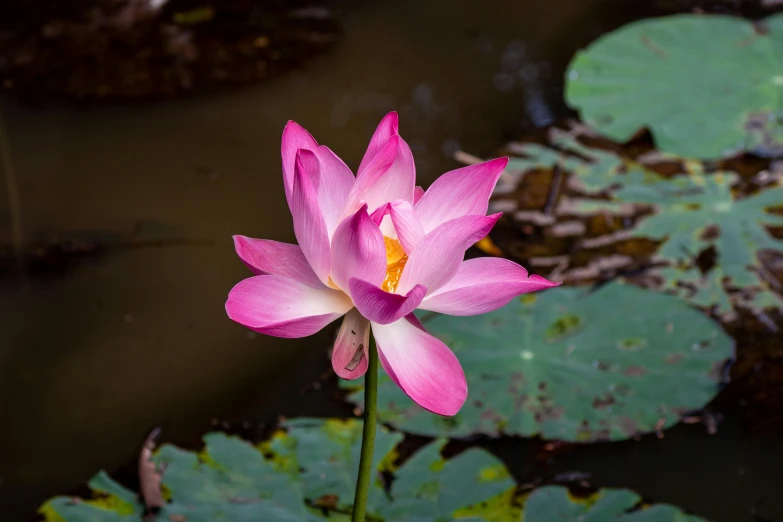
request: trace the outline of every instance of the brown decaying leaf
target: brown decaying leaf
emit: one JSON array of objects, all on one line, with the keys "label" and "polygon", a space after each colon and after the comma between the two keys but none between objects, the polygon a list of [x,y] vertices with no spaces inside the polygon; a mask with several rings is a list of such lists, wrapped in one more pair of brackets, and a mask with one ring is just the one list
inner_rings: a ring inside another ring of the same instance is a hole
[{"label": "brown decaying leaf", "polygon": [[156,465],[152,460],[152,454],[156,446],[155,440],[161,431],[160,428],[155,428],[150,433],[145,440],[140,453],[138,464],[138,470],[141,493],[144,504],[149,513],[154,513],[165,505],[161,489],[162,474],[163,470]]}]

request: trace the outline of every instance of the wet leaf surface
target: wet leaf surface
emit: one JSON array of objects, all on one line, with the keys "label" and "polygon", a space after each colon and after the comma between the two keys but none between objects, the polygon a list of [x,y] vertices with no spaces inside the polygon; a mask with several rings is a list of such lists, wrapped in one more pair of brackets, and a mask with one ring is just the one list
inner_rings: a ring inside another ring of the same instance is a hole
[{"label": "wet leaf surface", "polygon": [[640,496],[630,490],[618,489],[603,489],[586,498],[578,498],[570,494],[567,488],[559,486],[550,486],[536,489],[527,500],[525,507],[525,522],[664,522],[704,522],[702,518],[687,515],[674,506],[663,504],[643,505]]},{"label": "wet leaf surface", "polygon": [[[558,288],[516,300],[495,312],[475,317],[436,316],[424,322],[428,330],[452,348],[463,366],[468,382],[469,398],[462,410],[454,417],[439,417],[418,407],[385,375],[379,382],[379,418],[405,431],[425,435],[464,437],[475,434],[496,435],[500,433],[570,441],[620,440],[667,428],[677,422],[685,413],[703,408],[717,392],[724,364],[733,354],[733,342],[714,321],[677,298],[613,282],[593,292],[576,288]],[[363,395],[358,391],[349,398],[358,403]]]},{"label": "wet leaf surface", "polygon": [[[737,360],[731,371],[731,383],[722,397],[729,403],[739,401],[751,421],[751,430],[766,429],[783,421],[783,382],[783,358],[779,338],[783,317],[778,309],[783,281],[783,253],[778,245],[783,233],[781,226],[770,226],[781,217],[783,208],[768,205],[783,202],[780,196],[783,163],[749,155],[713,162],[690,161],[655,150],[645,134],[624,145],[611,142],[579,123],[568,122],[541,135],[529,136],[502,149],[513,158],[493,197],[490,210],[506,212],[492,233],[491,242],[496,249],[537,273],[575,285],[594,285],[620,277],[646,288],[673,293],[702,307],[723,321],[729,334],[738,341]],[[543,214],[545,201],[558,167],[565,177],[557,196],[558,204],[551,214]],[[571,222],[582,225],[573,235],[555,235],[557,225]],[[652,225],[657,237],[664,223],[671,234],[653,239],[636,232]],[[633,201],[642,194],[652,194],[657,204],[619,202],[618,195]],[[687,215],[687,220],[665,222],[667,211]],[[727,216],[713,211],[720,198],[731,210]],[[726,273],[735,274],[747,287],[727,283]],[[726,262],[738,258],[746,259],[747,265]],[[698,198],[704,199],[704,206],[695,207]],[[725,227],[729,234],[721,235],[721,227]],[[667,260],[659,253],[671,252]],[[672,185],[662,184],[662,180],[672,180]]]},{"label": "wet leaf surface", "polygon": [[[736,316],[735,306],[759,311],[783,307],[783,263],[783,243],[779,229],[783,226],[783,190],[776,164],[763,164],[750,173],[747,165],[727,162],[711,166],[649,151],[631,157],[629,149],[621,152],[588,146],[575,137],[586,132],[577,127],[571,133],[553,129],[550,148],[535,144],[512,144],[509,149],[521,155],[509,162],[510,174],[498,187],[492,209],[510,211],[509,228],[498,233],[511,238],[515,228],[525,229],[525,221],[540,228],[545,238],[534,251],[519,251],[511,241],[497,241],[501,249],[508,244],[509,252],[555,278],[563,277],[570,282],[588,282],[622,274],[639,276],[638,283],[678,295],[729,320]],[[550,215],[534,210],[540,201],[530,202],[520,195],[533,186],[547,185],[558,169],[568,177],[555,209]],[[740,174],[727,170],[739,167]]]},{"label": "wet leaf surface", "polygon": [[731,16],[682,14],[634,22],[603,36],[575,56],[567,72],[566,100],[569,104],[580,111],[582,119],[612,139],[623,142],[629,140],[642,128],[650,128],[659,149],[687,157],[718,158],[746,151],[777,158],[783,153],[783,109],[778,94],[780,87],[779,64],[783,56],[783,15],[773,15],[757,23]]},{"label": "wet leaf surface", "polygon": [[[172,500],[157,513],[144,518],[144,509],[136,494],[114,481],[102,471],[89,484],[96,497],[89,500],[55,496],[40,509],[48,522],[141,521],[205,522],[217,520],[244,521],[310,521],[341,518],[350,513],[358,467],[362,424],[354,420],[295,419],[286,423],[286,428],[258,447],[221,433],[210,433],[204,437],[205,449],[198,454],[165,444],[156,454],[154,459],[163,468],[163,491]],[[487,513],[518,513],[513,505],[498,502],[498,498],[508,498],[515,490],[515,485],[504,465],[485,450],[471,449],[447,459],[440,454],[446,441],[438,440],[426,445],[400,465],[396,465],[396,448],[403,436],[380,428],[378,432],[374,458],[378,474],[372,485],[367,513],[375,520],[412,521],[453,520],[456,512],[468,510],[475,520],[486,520]],[[381,473],[393,473],[390,486]]]},{"label": "wet leaf surface", "polygon": [[[171,500],[158,512],[146,513],[136,494],[101,471],[89,483],[93,498],[54,497],[40,509],[47,522],[146,522],[283,521],[349,520],[362,426],[360,421],[331,419],[293,419],[284,423],[286,429],[274,433],[271,439],[257,446],[223,433],[210,433],[204,437],[205,449],[198,453],[164,445],[154,459],[164,467],[163,494]],[[374,461],[379,474],[371,487],[367,520],[395,522],[447,522],[455,520],[498,522],[573,522],[579,520],[599,522],[699,522],[703,519],[687,515],[670,505],[643,503],[635,492],[618,489],[591,490],[589,495],[576,496],[563,486],[544,486],[533,490],[516,484],[504,464],[483,449],[468,449],[445,457],[445,439],[426,442],[400,462],[403,435],[379,429]],[[580,491],[590,486],[581,482]]]}]

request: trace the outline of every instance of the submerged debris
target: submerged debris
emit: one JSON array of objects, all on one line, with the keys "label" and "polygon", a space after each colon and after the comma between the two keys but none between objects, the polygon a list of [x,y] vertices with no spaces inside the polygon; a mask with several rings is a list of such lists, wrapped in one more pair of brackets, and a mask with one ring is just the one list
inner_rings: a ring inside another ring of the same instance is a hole
[{"label": "submerged debris", "polygon": [[261,1],[234,0],[227,2],[180,0],[160,2],[113,0],[83,0],[62,5],[5,3],[0,9],[0,85],[30,100],[51,97],[65,97],[80,100],[145,100],[208,92],[251,84],[283,70],[301,65],[303,61],[333,43],[339,35],[340,25],[331,10],[311,0]]},{"label": "submerged debris", "polygon": [[139,222],[129,231],[94,230],[74,231],[51,231],[41,232],[31,241],[24,246],[20,260],[13,244],[0,245],[0,276],[17,275],[19,271],[31,276],[42,277],[67,273],[72,268],[85,261],[98,258],[108,252],[120,250],[142,248],[155,248],[188,245],[210,245],[213,241],[187,238],[182,230],[161,223],[149,222]]},{"label": "submerged debris", "polygon": [[736,307],[748,309],[761,316],[770,307],[783,307],[783,186],[779,185],[778,165],[765,160],[740,158],[707,165],[653,152],[648,142],[640,139],[624,147],[599,138],[579,124],[571,124],[569,129],[551,128],[548,137],[549,148],[535,143],[510,143],[505,149],[514,155],[508,166],[506,182],[499,186],[491,202],[491,210],[505,213],[491,239],[502,252],[537,267],[552,267],[541,275],[567,282],[593,282],[624,275],[641,285],[674,293],[729,320],[736,318]]}]

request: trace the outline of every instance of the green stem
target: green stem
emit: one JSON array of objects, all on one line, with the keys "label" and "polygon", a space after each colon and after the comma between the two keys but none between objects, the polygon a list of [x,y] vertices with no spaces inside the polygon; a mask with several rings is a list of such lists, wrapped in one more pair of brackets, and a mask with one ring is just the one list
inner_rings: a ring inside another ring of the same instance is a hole
[{"label": "green stem", "polygon": [[368,367],[365,377],[365,391],[364,420],[360,461],[352,517],[352,522],[364,522],[365,514],[370,483],[374,476],[373,461],[373,452],[377,419],[377,391],[378,357],[374,339],[370,339],[368,350]]}]

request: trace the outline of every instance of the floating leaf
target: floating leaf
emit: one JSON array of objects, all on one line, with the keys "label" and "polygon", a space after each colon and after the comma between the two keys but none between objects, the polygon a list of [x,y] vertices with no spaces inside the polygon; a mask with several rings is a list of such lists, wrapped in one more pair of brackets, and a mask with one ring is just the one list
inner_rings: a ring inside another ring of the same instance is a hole
[{"label": "floating leaf", "polygon": [[[358,467],[362,427],[361,421],[297,419],[286,422],[287,432],[278,434],[259,449],[237,438],[218,433],[205,435],[205,450],[199,454],[168,445],[161,447],[154,459],[164,466],[163,484],[171,494],[172,501],[145,522],[255,522],[260,521],[295,522],[339,519],[351,510]],[[378,475],[371,486],[367,512],[380,520],[421,522],[454,520],[457,512],[470,512],[472,520],[519,521],[519,506],[509,503],[500,506],[499,500],[515,493],[515,483],[502,463],[485,450],[471,449],[447,460],[440,453],[446,441],[438,440],[419,450],[395,471],[395,478],[388,492]],[[97,497],[87,501],[65,497],[55,497],[44,504],[40,510],[47,522],[142,522],[143,508],[135,494],[115,482],[104,473],[99,473],[89,484]],[[403,436],[378,427],[374,458],[377,469],[386,456],[394,454]]]},{"label": "floating leaf", "polygon": [[566,74],[566,97],[568,104],[579,110],[583,120],[614,140],[625,142],[644,126],[650,129],[659,149],[686,157],[717,158],[745,150],[773,156],[783,154],[783,107],[779,94],[783,79],[779,65],[783,60],[783,15],[773,15],[759,24],[743,19],[725,16],[683,14],[634,22],[602,37],[574,57]]},{"label": "floating leaf", "polygon": [[39,510],[47,522],[135,522],[140,520],[144,510],[143,506],[137,501],[137,496],[112,479],[105,472],[101,471],[92,478],[88,485],[96,494],[95,498],[85,501],[69,497],[56,497],[46,502]]},{"label": "floating leaf", "polygon": [[783,253],[783,241],[772,237],[766,226],[783,226],[783,215],[770,214],[767,209],[783,204],[783,187],[776,187],[738,199],[732,195],[732,186],[738,177],[732,173],[717,173],[705,176],[700,175],[681,177],[647,186],[627,186],[615,194],[615,200],[653,205],[658,210],[655,214],[642,220],[637,227],[630,231],[633,237],[647,237],[663,241],[657,253],[658,257],[677,267],[686,264],[707,248],[713,247],[717,254],[715,265],[706,277],[702,277],[697,268],[691,266],[685,271],[674,268],[667,272],[667,285],[673,289],[680,287],[679,283],[690,283],[696,278],[697,291],[691,295],[693,301],[702,306],[716,305],[720,314],[733,311],[726,287],[740,288],[746,293],[747,303],[762,309],[777,301],[778,308],[783,308],[783,301],[769,286],[770,276],[764,276],[765,270],[759,259],[759,254],[767,249]]},{"label": "floating leaf", "polygon": [[573,134],[552,127],[548,135],[553,148],[533,143],[521,143],[512,145],[513,152],[522,156],[510,158],[507,170],[519,172],[523,174],[527,171],[544,168],[549,169],[557,167],[574,174],[570,180],[570,184],[587,193],[600,192],[617,185],[622,185],[634,176],[625,174],[629,169],[646,172],[640,165],[629,161],[610,151],[587,146],[579,142]]},{"label": "floating leaf", "polygon": [[[778,284],[761,263],[760,254],[765,251],[783,252],[783,241],[770,236],[767,226],[783,226],[783,216],[769,212],[770,208],[783,204],[783,187],[779,186],[742,197],[736,197],[731,189],[738,179],[735,173],[718,172],[711,174],[695,174],[647,183],[627,182],[613,194],[611,202],[574,200],[570,206],[571,211],[587,214],[609,212],[624,204],[651,206],[656,212],[639,220],[637,226],[623,232],[626,238],[650,238],[661,242],[655,256],[668,264],[658,272],[663,277],[663,288],[675,292],[698,306],[715,307],[717,313],[727,318],[734,317],[734,302],[760,310],[774,306],[783,309],[783,299],[772,285]],[[717,255],[714,265],[704,275],[696,265],[697,255],[713,247]],[[741,291],[732,295],[729,288]]]},{"label": "floating leaf", "polygon": [[643,505],[640,497],[632,491],[623,489],[603,489],[587,498],[577,498],[571,495],[567,488],[559,486],[548,486],[535,490],[526,501],[524,522],[693,522],[705,522],[704,519],[686,514],[673,506],[665,504]]},{"label": "floating leaf", "polygon": [[[585,252],[590,248],[631,240],[652,240],[660,244],[655,250],[656,269],[647,272],[660,276],[660,288],[686,299],[697,306],[712,308],[726,320],[734,319],[736,306],[760,310],[774,307],[783,308],[782,283],[764,267],[761,259],[766,252],[783,254],[783,241],[774,237],[767,227],[783,227],[783,214],[774,210],[783,208],[783,186],[776,184],[747,195],[736,189],[738,177],[734,172],[705,172],[704,164],[666,155],[671,174],[665,177],[639,162],[608,151],[583,145],[572,133],[551,129],[550,140],[556,149],[527,144],[516,144],[511,148],[525,157],[512,159],[509,165],[520,177],[535,169],[550,169],[559,164],[568,176],[568,191],[559,200],[557,215],[581,218],[633,218],[619,229],[610,229],[609,235],[584,238],[570,250]],[[510,186],[492,199],[493,211],[514,209],[517,186]],[[697,266],[698,256],[713,249],[716,255],[714,266]],[[684,171],[688,174],[672,175],[675,171]]]},{"label": "floating leaf", "polygon": [[[284,458],[293,459],[300,466],[304,468],[298,477],[307,498],[315,500],[331,496],[336,497],[336,506],[347,509],[352,505],[360,458],[362,429],[362,424],[354,420],[341,420],[298,419],[285,422],[289,432],[273,441],[270,447],[272,451]],[[386,455],[390,454],[402,439],[402,435],[379,429],[376,434],[373,461],[380,464]],[[386,496],[381,483],[374,480],[371,484],[368,500],[368,511],[373,512]]]},{"label": "floating leaf", "polygon": [[[379,418],[405,431],[426,435],[463,437],[478,433],[493,435],[503,433],[572,441],[617,440],[670,427],[686,412],[704,407],[717,392],[721,366],[733,353],[733,343],[717,323],[675,297],[613,282],[592,293],[582,289],[561,287],[541,293],[536,300],[517,300],[494,312],[474,317],[436,316],[425,323],[430,332],[448,344],[458,356],[468,379],[469,397],[461,411],[453,418],[432,415],[409,400],[387,376],[379,381]],[[361,401],[361,389],[349,397],[354,401]]]},{"label": "floating leaf", "polygon": [[470,506],[473,520],[489,520],[490,512],[495,518],[491,520],[519,520],[517,508],[512,503],[493,508],[494,500],[515,490],[514,482],[505,466],[485,450],[470,449],[449,460],[443,459],[440,452],[446,441],[441,440],[431,444],[420,450],[398,471],[390,493],[394,501],[389,501],[377,512],[385,521],[425,522],[455,519],[456,513],[464,510]]}]

